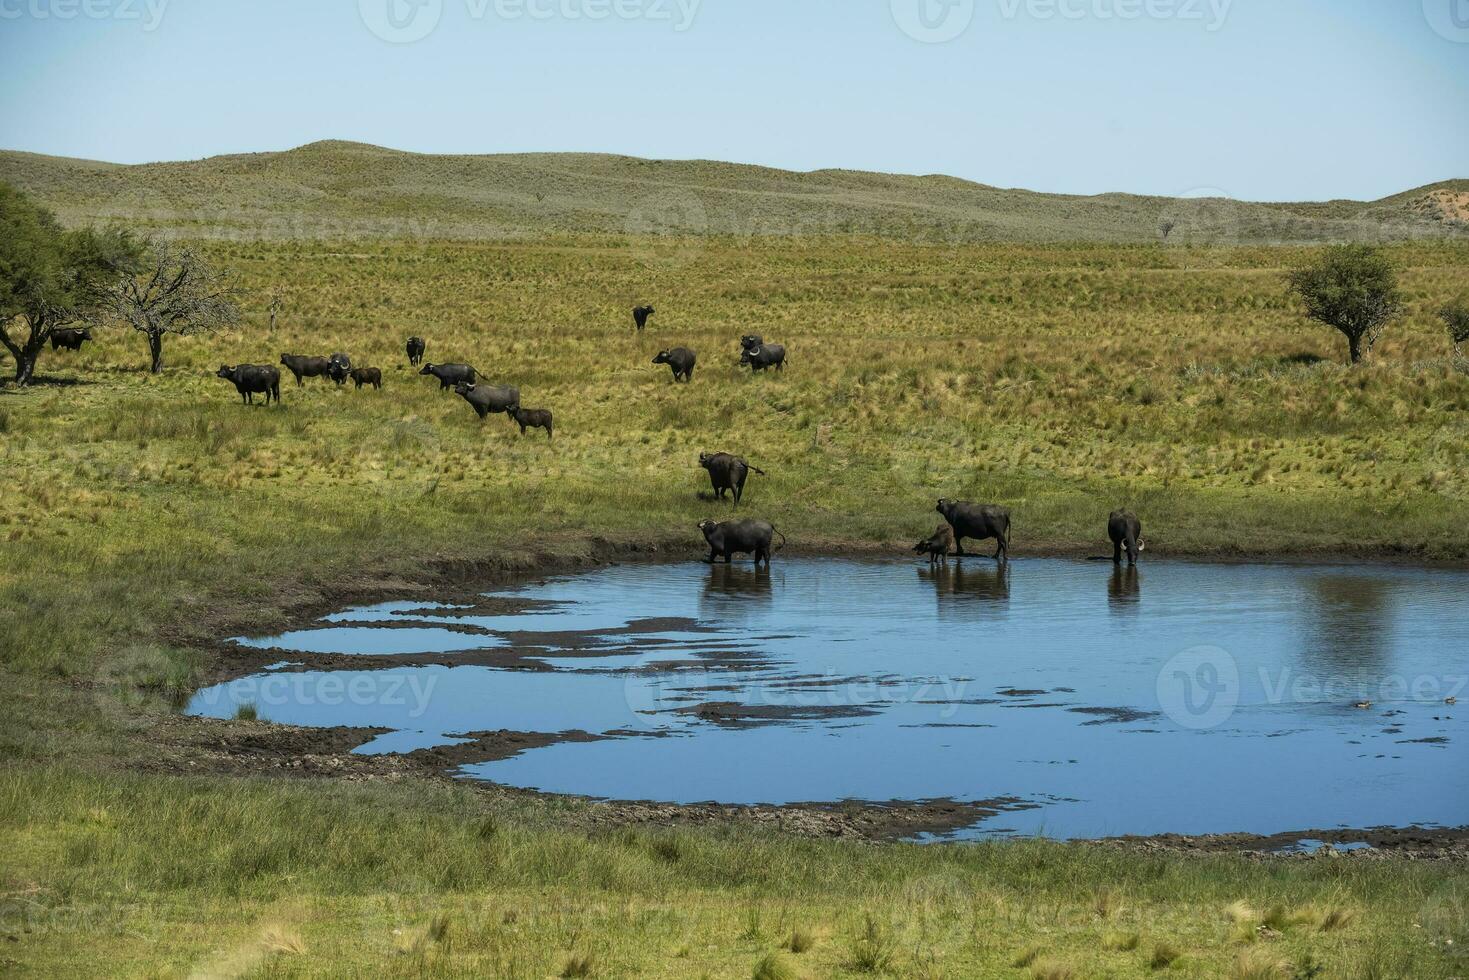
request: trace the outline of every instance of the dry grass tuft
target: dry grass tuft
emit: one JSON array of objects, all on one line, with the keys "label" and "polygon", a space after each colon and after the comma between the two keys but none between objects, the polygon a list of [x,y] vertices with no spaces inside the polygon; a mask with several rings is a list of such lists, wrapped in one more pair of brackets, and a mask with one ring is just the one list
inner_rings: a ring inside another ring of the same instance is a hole
[{"label": "dry grass tuft", "polygon": [[1295,973],[1290,962],[1264,947],[1242,951],[1237,957],[1233,965],[1230,976],[1235,980],[1292,980]]},{"label": "dry grass tuft", "polygon": [[1036,961],[1031,968],[1031,977],[1035,980],[1072,980],[1076,975],[1076,971],[1071,965],[1061,961],[1048,958]]},{"label": "dry grass tuft", "polygon": [[795,954],[801,954],[811,949],[815,944],[815,937],[813,933],[806,929],[799,927],[794,927],[784,945],[786,949]]},{"label": "dry grass tuft", "polygon": [[297,930],[280,924],[270,924],[263,928],[260,939],[260,948],[267,953],[279,955],[300,955],[306,952],[305,943]]},{"label": "dry grass tuft", "polygon": [[797,980],[799,975],[792,965],[787,962],[778,953],[770,953],[757,962],[752,972],[752,980]]},{"label": "dry grass tuft", "polygon": [[1101,940],[1101,944],[1104,949],[1111,951],[1131,951],[1136,949],[1140,942],[1140,935],[1136,932],[1119,932],[1115,931],[1104,934]]},{"label": "dry grass tuft", "polygon": [[1157,943],[1149,960],[1149,966],[1156,971],[1170,967],[1183,953],[1173,944],[1166,942]]},{"label": "dry grass tuft", "polygon": [[595,967],[594,958],[590,955],[579,955],[573,954],[566,961],[559,975],[562,978],[582,978],[589,977],[593,974]]},{"label": "dry grass tuft", "polygon": [[1024,968],[1034,963],[1042,952],[1041,947],[1030,947],[1017,954],[1011,961],[1011,965],[1016,968]]}]

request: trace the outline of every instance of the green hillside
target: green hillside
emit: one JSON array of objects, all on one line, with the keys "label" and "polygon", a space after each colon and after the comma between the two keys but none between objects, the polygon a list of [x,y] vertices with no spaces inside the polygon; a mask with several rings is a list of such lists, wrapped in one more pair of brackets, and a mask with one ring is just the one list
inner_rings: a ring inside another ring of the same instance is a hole
[{"label": "green hillside", "polygon": [[39,198],[70,223],[119,219],[193,237],[246,238],[409,237],[488,239],[570,232],[734,235],[738,236],[866,234],[920,241],[1156,241],[1169,223],[1168,242],[1215,244],[1469,237],[1469,180],[1447,181],[1373,202],[1270,204],[1112,194],[1082,197],[997,188],[943,176],[906,176],[829,169],[807,173],[708,161],[667,161],[595,154],[422,155],[349,142],[322,141],[284,152],[220,156],[198,161],[123,165],[0,151],[0,177]]}]

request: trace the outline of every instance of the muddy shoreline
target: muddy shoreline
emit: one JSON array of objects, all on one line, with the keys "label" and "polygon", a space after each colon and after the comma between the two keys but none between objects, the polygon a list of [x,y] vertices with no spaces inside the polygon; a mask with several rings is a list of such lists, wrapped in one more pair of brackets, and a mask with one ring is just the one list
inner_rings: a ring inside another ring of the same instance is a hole
[{"label": "muddy shoreline", "polygon": [[[571,731],[554,734],[503,731],[459,733],[464,742],[400,754],[364,755],[352,751],[384,733],[385,729],[315,728],[179,715],[149,733],[157,757],[133,764],[141,770],[226,778],[253,776],[363,780],[443,780],[474,787],[487,798],[581,803],[569,822],[590,828],[635,825],[670,827],[716,824],[766,827],[803,836],[886,843],[925,835],[937,838],[1028,804],[1015,799],[805,803],[778,806],[607,800],[539,793],[457,776],[459,766],[502,759],[555,742],[616,737]],[[535,599],[485,598],[483,591],[626,563],[696,563],[699,555],[687,548],[596,541],[590,554],[525,556],[497,561],[442,560],[411,580],[397,575],[325,586],[289,602],[267,628],[282,632],[320,626],[321,617],[348,607],[414,599],[469,607],[431,610],[444,618],[524,612],[538,605]],[[1302,839],[1368,846],[1353,850],[1323,849],[1321,853],[1352,860],[1399,856],[1409,859],[1469,861],[1469,827],[1305,830],[1263,835],[1241,833],[1108,838],[1075,842],[1079,846],[1106,846],[1145,853],[1234,854],[1279,861],[1316,857],[1295,847]],[[213,623],[195,623],[189,632],[165,631],[165,638],[203,654],[194,690],[252,675],[283,661],[300,660],[300,652],[242,646],[221,638],[261,631],[262,624],[224,616]],[[536,659],[548,650],[511,641],[506,645],[452,654],[361,655],[312,654],[308,663],[280,667],[280,671],[368,670],[405,665],[484,666],[550,670]],[[1232,554],[1151,554],[1152,559],[1224,564],[1268,563],[1289,565],[1370,564],[1463,569],[1469,561],[1435,562],[1409,553],[1365,556],[1323,551],[1263,556]],[[802,557],[883,558],[906,564],[912,560],[896,549],[823,544],[820,548],[791,548],[785,553]],[[736,725],[778,720],[747,717],[717,701],[694,706],[719,723]],[[1013,557],[1111,561],[1081,549],[1016,550]],[[406,614],[395,618],[339,624],[404,627],[422,624]],[[434,627],[500,636],[440,621]],[[555,657],[576,656],[576,650],[558,649]],[[966,562],[988,564],[990,559],[972,555]],[[605,644],[587,655],[606,655]],[[626,636],[635,645],[637,628]]]}]

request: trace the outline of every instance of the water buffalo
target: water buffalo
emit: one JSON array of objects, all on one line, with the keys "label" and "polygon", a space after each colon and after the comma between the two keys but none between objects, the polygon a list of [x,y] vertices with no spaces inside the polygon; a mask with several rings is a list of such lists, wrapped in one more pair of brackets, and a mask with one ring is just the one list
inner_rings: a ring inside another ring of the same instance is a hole
[{"label": "water buffalo", "polygon": [[954,542],[953,532],[948,522],[938,525],[931,537],[917,543],[912,550],[916,553],[927,554],[930,566],[936,564],[941,560],[946,564],[948,553]]},{"label": "water buffalo", "polygon": [[1129,565],[1136,565],[1137,555],[1144,550],[1145,546],[1140,522],[1136,515],[1126,510],[1116,510],[1109,515],[1108,526],[1108,534],[1114,546],[1113,560],[1116,565],[1121,563],[1123,550],[1126,550]]},{"label": "water buffalo", "polygon": [[329,360],[328,376],[338,385],[342,385],[350,375],[351,369],[351,360],[345,353],[337,352],[332,354]]},{"label": "water buffalo", "polygon": [[525,435],[528,428],[543,428],[547,432],[548,440],[553,439],[553,413],[547,409],[523,409],[517,405],[509,410],[508,414],[520,427],[521,434]]},{"label": "water buffalo", "polygon": [[93,340],[89,326],[81,328],[59,328],[52,331],[50,340],[53,351],[63,348],[73,351],[78,351],[85,342]]},{"label": "water buffalo", "polygon": [[459,382],[453,390],[468,402],[482,421],[491,413],[507,413],[519,406],[519,391],[517,387]]},{"label": "water buffalo", "polygon": [[939,499],[936,508],[952,528],[955,542],[955,555],[965,555],[962,545],[963,539],[968,537],[980,540],[995,538],[997,542],[996,560],[1007,561],[1010,538],[1010,512],[1007,508],[991,505],[978,505],[967,502]]},{"label": "water buffalo", "polygon": [[784,346],[777,344],[762,344],[742,351],[740,366],[749,366],[753,372],[759,372],[773,366],[777,371],[782,371],[786,353]]},{"label": "water buffalo", "polygon": [[350,376],[354,383],[356,388],[360,390],[363,386],[369,384],[380,390],[382,386],[382,380],[381,369],[374,367],[359,367],[351,370]]},{"label": "water buffalo", "polygon": [[216,373],[217,377],[229,380],[235,385],[245,404],[253,404],[253,394],[258,393],[265,393],[267,406],[273,397],[277,404],[280,402],[280,373],[275,366],[242,364],[237,366],[222,365]]},{"label": "water buffalo", "polygon": [[637,330],[640,331],[644,329],[650,316],[654,315],[656,311],[651,305],[645,306],[638,306],[633,309],[632,313]]},{"label": "water buffalo", "polygon": [[743,335],[740,340],[742,352],[763,346],[764,341],[760,335]]},{"label": "water buffalo", "polygon": [[713,489],[718,499],[723,499],[727,491],[733,491],[734,502],[737,506],[741,500],[748,473],[752,470],[762,476],[766,475],[763,470],[750,466],[743,458],[722,452],[716,453],[701,453],[699,457],[699,465],[708,471]]},{"label": "water buffalo", "polygon": [[473,385],[477,380],[478,374],[474,368],[466,364],[436,364],[429,362],[423,366],[419,373],[420,375],[436,377],[440,382],[442,391],[452,388],[461,383]]},{"label": "water buffalo", "polygon": [[666,364],[670,366],[675,383],[679,380],[690,381],[695,366],[696,358],[695,352],[685,347],[676,347],[671,349],[661,351],[653,360],[652,364]]},{"label": "water buffalo", "polygon": [[408,359],[411,366],[418,366],[422,361],[426,348],[426,343],[421,337],[413,336],[407,339],[406,350]]},{"label": "water buffalo", "polygon": [[304,385],[303,377],[317,377],[330,376],[330,360],[323,357],[297,355],[282,353],[280,363],[288,368],[295,377],[299,386]]},{"label": "water buffalo", "polygon": [[705,519],[698,524],[710,548],[708,563],[712,564],[721,556],[727,565],[735,554],[752,554],[757,565],[763,560],[768,566],[772,552],[772,535],[780,535],[782,548],[786,542],[785,536],[766,521],[749,519],[721,522]]}]

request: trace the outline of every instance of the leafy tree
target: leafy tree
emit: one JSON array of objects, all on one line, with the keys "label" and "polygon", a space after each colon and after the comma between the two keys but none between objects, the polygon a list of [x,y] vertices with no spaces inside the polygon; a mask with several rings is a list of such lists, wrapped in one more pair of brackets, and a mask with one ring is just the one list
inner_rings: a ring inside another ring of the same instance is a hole
[{"label": "leafy tree", "polygon": [[1458,300],[1447,305],[1440,309],[1439,315],[1446,325],[1457,356],[1462,357],[1462,345],[1469,341],[1469,302]]},{"label": "leafy tree", "polygon": [[150,370],[156,374],[163,369],[163,338],[169,334],[184,336],[210,331],[238,322],[239,315],[228,279],[208,264],[191,248],[177,246],[164,240],[144,241],[139,261],[117,282],[112,295],[112,310],[122,320],[146,337],[150,355]]},{"label": "leafy tree", "polygon": [[1289,273],[1290,288],[1304,303],[1306,316],[1343,332],[1348,341],[1351,364],[1359,363],[1364,353],[1370,352],[1384,326],[1401,312],[1401,299],[1395,270],[1382,252],[1368,244],[1329,246],[1315,263]]},{"label": "leafy tree", "polygon": [[40,353],[56,329],[94,316],[106,306],[111,285],[136,253],[136,245],[124,231],[64,230],[51,212],[34,204],[12,186],[0,182],[0,342],[15,360],[15,381],[19,386],[31,383]]}]

